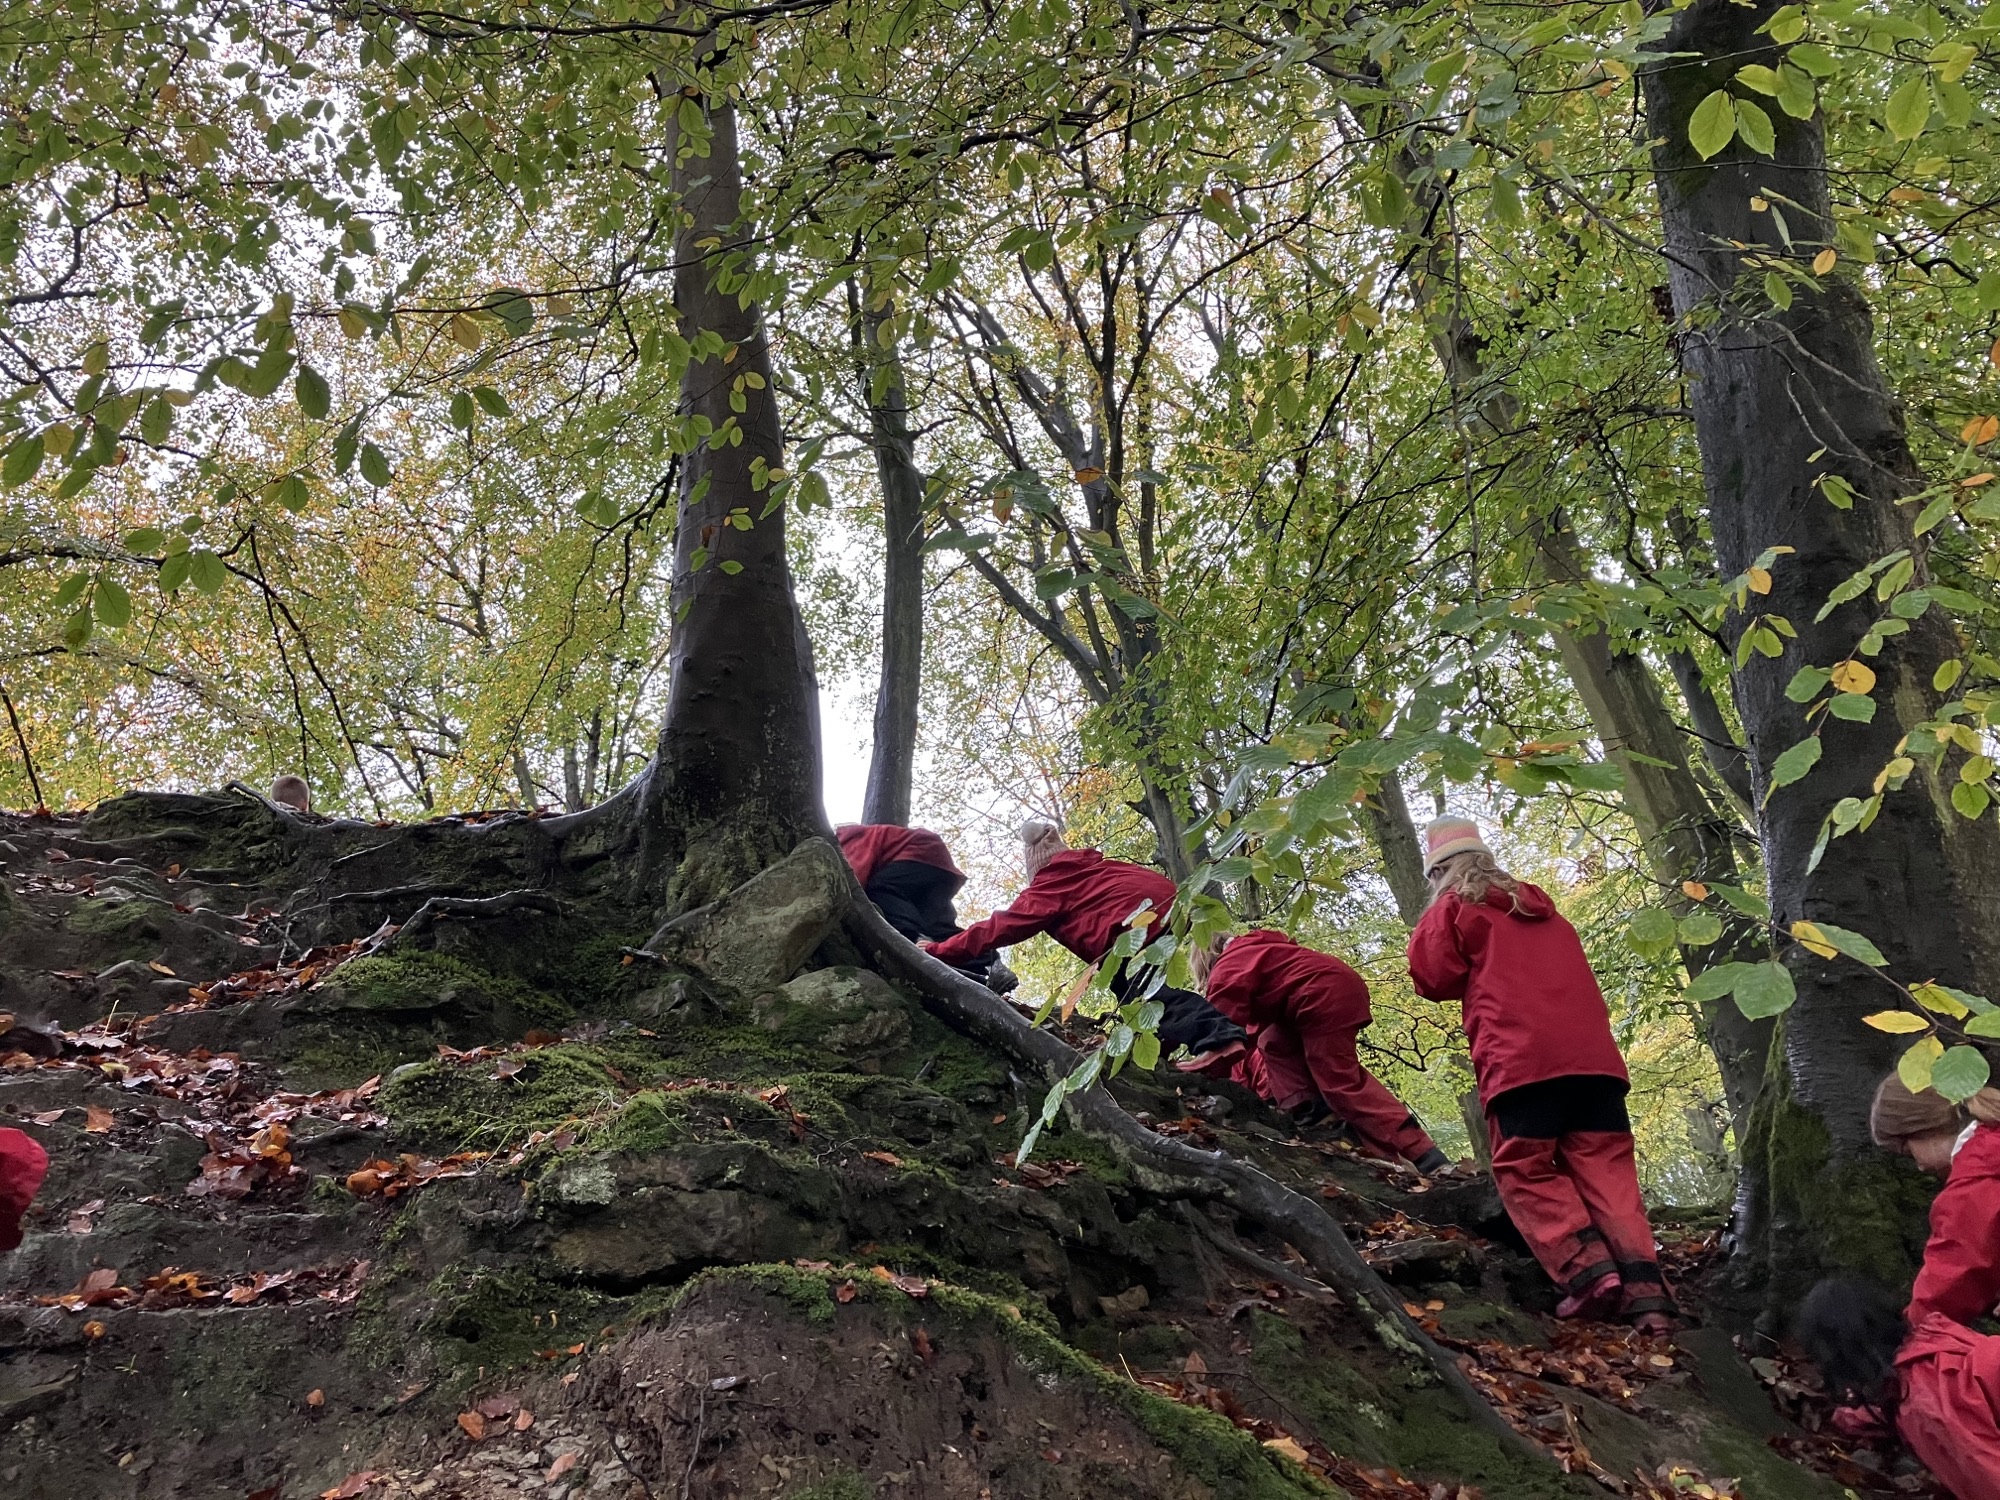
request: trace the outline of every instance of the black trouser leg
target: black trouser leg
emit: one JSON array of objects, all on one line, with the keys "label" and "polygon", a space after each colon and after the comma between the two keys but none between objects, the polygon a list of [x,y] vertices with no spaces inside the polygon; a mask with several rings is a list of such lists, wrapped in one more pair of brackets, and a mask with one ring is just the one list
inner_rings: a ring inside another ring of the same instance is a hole
[{"label": "black trouser leg", "polygon": [[[913,942],[923,939],[940,942],[961,932],[952,898],[957,884],[952,876],[937,867],[913,861],[893,861],[878,869],[864,890],[893,928]],[[963,971],[983,979],[997,954],[989,952],[958,966]]]},{"label": "black trouser leg", "polygon": [[[1217,1049],[1231,1042],[1247,1042],[1247,1033],[1209,1004],[1203,996],[1192,991],[1164,985],[1147,997],[1162,1002],[1164,1013],[1157,1033],[1165,1051],[1184,1046],[1194,1055]],[[1122,1003],[1130,1001],[1142,987],[1136,977],[1122,971],[1110,986]]]}]

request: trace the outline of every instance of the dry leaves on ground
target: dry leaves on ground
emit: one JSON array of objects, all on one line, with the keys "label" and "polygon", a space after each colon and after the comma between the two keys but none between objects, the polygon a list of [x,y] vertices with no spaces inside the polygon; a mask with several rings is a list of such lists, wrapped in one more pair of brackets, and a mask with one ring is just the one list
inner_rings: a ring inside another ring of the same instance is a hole
[{"label": "dry leaves on ground", "polygon": [[[209,1305],[246,1306],[254,1303],[323,1301],[338,1304],[350,1303],[359,1295],[371,1263],[357,1258],[339,1265],[250,1273],[227,1278],[170,1266],[142,1280],[137,1288],[122,1284],[117,1268],[93,1268],[70,1292],[32,1297],[18,1294],[20,1299],[77,1313],[92,1308],[138,1308],[153,1310]],[[11,1294],[2,1300],[15,1300],[17,1294]]]},{"label": "dry leaves on ground", "polygon": [[375,951],[397,931],[394,925],[386,925],[368,937],[345,943],[317,946],[291,960],[274,960],[239,971],[205,985],[190,986],[189,1000],[173,1010],[184,1010],[254,1000],[273,1000],[287,998],[312,986],[344,964]]},{"label": "dry leaves on ground", "polygon": [[1788,1460],[1826,1476],[1859,1494],[1908,1496],[1912,1500],[1949,1500],[1948,1493],[1909,1457],[1893,1433],[1843,1432],[1833,1423],[1837,1405],[1810,1364],[1776,1347],[1763,1354],[1751,1354],[1744,1338],[1736,1341],[1756,1377],[1766,1387],[1779,1411],[1805,1431],[1801,1435],[1774,1437],[1771,1445]]},{"label": "dry leaves on ground", "polygon": [[378,1196],[391,1199],[437,1180],[474,1176],[491,1153],[461,1151],[436,1160],[405,1152],[395,1161],[380,1159],[371,1160],[346,1178],[346,1188],[358,1197]]}]

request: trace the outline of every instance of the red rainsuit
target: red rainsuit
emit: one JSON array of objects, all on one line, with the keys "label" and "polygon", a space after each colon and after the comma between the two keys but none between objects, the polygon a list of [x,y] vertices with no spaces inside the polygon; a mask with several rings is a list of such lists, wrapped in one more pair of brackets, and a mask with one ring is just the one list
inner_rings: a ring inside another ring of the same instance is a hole
[{"label": "red rainsuit", "polygon": [[952,895],[965,884],[966,876],[956,866],[943,839],[931,830],[893,825],[846,824],[838,826],[836,833],[842,851],[863,888],[885,865],[898,862],[920,863],[946,872],[955,879],[950,888]]},{"label": "red rainsuit", "polygon": [[1494,888],[1477,904],[1447,892],[1428,909],[1409,940],[1409,967],[1417,993],[1433,1000],[1460,1000],[1477,1083],[1491,1133],[1493,1178],[1512,1220],[1547,1273],[1575,1299],[1615,1272],[1623,1280],[1623,1311],[1631,1315],[1670,1309],[1637,1177],[1633,1140],[1621,1100],[1627,1069],[1611,1032],[1607,1006],[1575,930],[1542,889],[1523,882],[1516,896]]},{"label": "red rainsuit", "polygon": [[1930,1207],[1931,1232],[1906,1316],[1912,1330],[1896,1359],[1902,1389],[1895,1422],[1905,1442],[1960,1500],[2000,1500],[2000,1337],[1977,1334],[1965,1324],[1991,1313],[2000,1297],[2000,1127],[1976,1125],[1955,1153],[1947,1183]]},{"label": "red rainsuit", "polygon": [[1103,958],[1140,905],[1150,900],[1154,922],[1163,920],[1175,901],[1177,887],[1165,876],[1141,866],[1107,859],[1097,850],[1067,848],[1051,857],[1009,907],[995,913],[947,941],[930,945],[931,954],[950,965],[1045,932],[1082,961],[1094,964]]},{"label": "red rainsuit", "polygon": [[40,1144],[23,1132],[13,1128],[0,1128],[0,1252],[11,1250],[20,1244],[22,1237],[21,1220],[46,1176],[49,1162],[46,1152]]},{"label": "red rainsuit", "polygon": [[1255,930],[1232,939],[1211,968],[1206,993],[1211,1004],[1250,1033],[1255,1043],[1263,1094],[1287,1110],[1319,1098],[1354,1129],[1368,1148],[1380,1156],[1418,1161],[1437,1147],[1408,1108],[1360,1064],[1356,1045],[1358,1034],[1372,1019],[1368,987],[1360,975],[1341,960],[1305,947],[1278,930]]}]

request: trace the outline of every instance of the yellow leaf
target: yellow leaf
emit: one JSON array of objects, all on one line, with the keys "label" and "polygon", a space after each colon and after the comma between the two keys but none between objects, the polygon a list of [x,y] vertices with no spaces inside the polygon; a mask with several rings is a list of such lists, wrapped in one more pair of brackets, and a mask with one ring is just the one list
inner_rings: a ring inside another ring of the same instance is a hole
[{"label": "yellow leaf", "polygon": [[358,340],[366,334],[368,325],[364,318],[352,308],[342,308],[338,315],[338,321],[345,335],[352,340]]},{"label": "yellow leaf", "polygon": [[1838,949],[1826,940],[1825,936],[1815,924],[1807,921],[1797,921],[1792,924],[1790,931],[1792,936],[1810,951],[1821,958],[1832,959],[1838,955]]},{"label": "yellow leaf", "polygon": [[1263,1446],[1276,1452],[1303,1466],[1307,1464],[1309,1456],[1306,1450],[1291,1436],[1282,1436],[1277,1438],[1265,1440]]},{"label": "yellow leaf", "polygon": [[1987,423],[1994,420],[1987,417],[1975,416],[1968,419],[1961,428],[1961,442],[1974,445],[1984,441],[1981,434]]},{"label": "yellow leaf", "polygon": [[1893,1034],[1908,1034],[1929,1031],[1931,1023],[1921,1017],[1905,1011],[1891,1010],[1871,1014],[1863,1018],[1865,1024],[1877,1030]]},{"label": "yellow leaf", "polygon": [[1925,201],[1926,195],[1922,190],[1906,186],[1900,186],[1890,190],[1887,196],[1890,201],[1900,203],[1909,203]]},{"label": "yellow leaf", "polygon": [[1690,880],[1682,882],[1682,890],[1691,899],[1697,902],[1705,901],[1709,893],[1708,887],[1699,881]]},{"label": "yellow leaf", "polygon": [[1753,195],[1748,202],[1752,212],[1764,212],[1768,210],[1769,206],[1768,200],[1760,195]]},{"label": "yellow leaf", "polygon": [[1773,579],[1769,570],[1759,567],[1751,567],[1746,574],[1750,590],[1761,595],[1769,594],[1773,586]]},{"label": "yellow leaf", "polygon": [[1959,482],[1961,487],[1968,489],[1981,487],[1991,482],[1995,477],[1992,472],[1982,472],[1967,477]]},{"label": "yellow leaf", "polygon": [[1824,276],[1834,268],[1838,260],[1838,252],[1832,248],[1825,248],[1816,255],[1812,263],[1812,269],[1815,275]]},{"label": "yellow leaf", "polygon": [[1982,445],[2000,435],[2000,416],[1988,415],[1981,420],[1974,440],[1975,444]]},{"label": "yellow leaf", "polygon": [[1087,485],[1095,482],[1103,478],[1103,472],[1100,468],[1092,467],[1084,467],[1076,470],[1074,476],[1077,483]]},{"label": "yellow leaf", "polygon": [[1869,693],[1876,684],[1877,676],[1873,669],[1860,661],[1850,659],[1833,666],[1831,673],[1832,686],[1843,693],[1864,694]]},{"label": "yellow leaf", "polygon": [[1925,1008],[1956,1018],[1962,1018],[1971,1013],[1968,1008],[1936,983],[1926,982],[1911,986],[1911,993]]},{"label": "yellow leaf", "polygon": [[1944,1051],[1943,1045],[1936,1036],[1927,1036],[1920,1039],[1905,1052],[1898,1062],[1898,1074],[1905,1086],[1913,1093],[1919,1093],[1931,1087],[1933,1067]]},{"label": "yellow leaf", "polygon": [[477,323],[462,313],[453,315],[449,322],[448,329],[453,341],[469,351],[478,351],[483,343]]}]

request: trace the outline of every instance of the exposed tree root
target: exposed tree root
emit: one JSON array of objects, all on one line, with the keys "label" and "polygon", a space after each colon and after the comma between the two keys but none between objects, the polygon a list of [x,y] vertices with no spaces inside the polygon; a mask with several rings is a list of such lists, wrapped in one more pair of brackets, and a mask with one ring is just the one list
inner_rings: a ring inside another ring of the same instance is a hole
[{"label": "exposed tree root", "polygon": [[[1402,1301],[1364,1261],[1335,1220],[1321,1206],[1245,1162],[1159,1135],[1136,1122],[1101,1084],[1064,1100],[1070,1122],[1121,1154],[1148,1190],[1167,1196],[1217,1198],[1298,1249],[1328,1286],[1344,1295],[1387,1350],[1403,1358],[1459,1399],[1473,1419],[1511,1451],[1547,1463],[1548,1453],[1519,1434],[1468,1379],[1452,1355],[1428,1337],[1403,1309]],[[851,938],[887,975],[913,982],[934,1012],[961,1031],[1038,1071],[1050,1082],[1067,1075],[1083,1058],[1052,1033],[1035,1028],[1007,1001],[915,947],[894,930],[857,888],[845,926]]]},{"label": "exposed tree root", "polygon": [[518,889],[478,898],[439,896],[427,898],[397,931],[389,946],[398,946],[425,932],[442,919],[463,920],[494,917],[518,911],[532,911],[544,914],[561,914],[562,904],[552,892],[539,889]]}]

